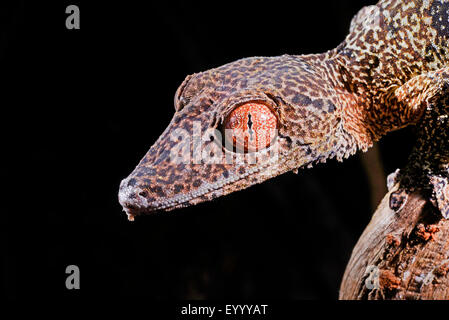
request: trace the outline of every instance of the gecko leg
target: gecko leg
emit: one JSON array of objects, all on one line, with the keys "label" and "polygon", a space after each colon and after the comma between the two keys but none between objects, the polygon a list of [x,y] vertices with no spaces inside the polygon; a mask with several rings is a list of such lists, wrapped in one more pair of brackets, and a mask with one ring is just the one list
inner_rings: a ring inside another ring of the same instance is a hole
[{"label": "gecko leg", "polygon": [[416,190],[421,190],[428,196],[430,201],[440,212],[444,218],[449,218],[449,89],[449,75],[443,70],[434,74],[444,80],[443,84],[439,83],[441,91],[427,101],[427,107],[422,119],[417,124],[417,140],[406,167],[390,175],[388,183],[390,187],[399,182],[399,189],[390,194],[390,206],[393,210],[398,211],[402,208],[407,200],[408,195]]}]

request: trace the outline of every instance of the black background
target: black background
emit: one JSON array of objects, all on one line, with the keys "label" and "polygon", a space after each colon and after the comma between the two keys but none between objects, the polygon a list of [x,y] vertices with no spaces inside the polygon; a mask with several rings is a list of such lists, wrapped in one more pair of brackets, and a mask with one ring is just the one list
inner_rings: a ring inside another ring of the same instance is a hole
[{"label": "black background", "polygon": [[[367,178],[358,155],[342,163],[334,161],[295,174],[289,173],[243,191],[195,207],[139,218],[134,223],[128,222],[117,200],[119,181],[128,175],[168,124],[174,112],[173,94],[186,75],[218,66],[243,57],[324,52],[337,46],[347,34],[351,18],[362,7],[376,1],[336,1],[206,2],[56,1],[39,4],[20,1],[2,2],[0,14],[1,31],[0,48],[2,163],[1,243],[2,247],[2,289],[10,299],[70,299],[74,297],[143,297],[147,299],[336,299],[341,278],[353,247],[373,212]],[[412,131],[404,130],[386,137],[380,145],[386,173],[404,164],[413,140]],[[81,290],[71,292],[65,288],[65,267],[71,264],[79,265],[81,272]],[[78,4],[81,12],[81,30],[67,30],[65,9],[68,4]]]}]

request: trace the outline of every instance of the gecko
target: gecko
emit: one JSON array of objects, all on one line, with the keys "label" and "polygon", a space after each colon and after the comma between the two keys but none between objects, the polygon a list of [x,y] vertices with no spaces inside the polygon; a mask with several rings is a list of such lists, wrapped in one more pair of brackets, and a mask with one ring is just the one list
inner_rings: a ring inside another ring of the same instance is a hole
[{"label": "gecko", "polygon": [[409,126],[416,127],[416,143],[406,166],[388,177],[389,188],[396,185],[398,189],[390,194],[390,207],[398,212],[403,207],[410,192],[418,188],[423,191],[442,217],[449,218],[449,137],[448,129],[449,101],[449,0],[381,0],[375,5],[363,7],[353,18],[346,38],[335,48],[323,53],[315,54],[244,58],[222,66],[187,76],[175,93],[174,101],[175,113],[170,123],[129,176],[121,181],[118,199],[130,221],[137,216],[184,207],[211,200],[246,188],[287,172],[310,167],[331,159],[342,161],[358,151],[365,151],[382,137],[390,132]]}]

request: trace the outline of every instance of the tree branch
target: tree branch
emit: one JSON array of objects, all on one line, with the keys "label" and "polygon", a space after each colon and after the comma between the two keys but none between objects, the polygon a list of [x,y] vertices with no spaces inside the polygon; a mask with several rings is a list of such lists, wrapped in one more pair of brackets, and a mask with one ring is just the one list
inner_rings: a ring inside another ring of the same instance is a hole
[{"label": "tree branch", "polygon": [[399,188],[397,184],[383,199],[353,250],[350,260],[346,268],[341,285],[339,299],[449,299],[449,220],[440,218],[441,216],[419,191],[410,194],[405,205],[400,211],[396,212],[390,209],[389,204],[390,194]]}]

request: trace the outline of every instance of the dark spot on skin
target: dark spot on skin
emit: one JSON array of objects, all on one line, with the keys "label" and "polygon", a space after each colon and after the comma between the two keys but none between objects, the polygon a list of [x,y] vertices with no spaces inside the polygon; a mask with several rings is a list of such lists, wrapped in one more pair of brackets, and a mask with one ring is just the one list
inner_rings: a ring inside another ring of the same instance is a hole
[{"label": "dark spot on skin", "polygon": [[348,92],[352,93],[356,92],[355,83],[355,82],[350,72],[344,66],[340,66],[339,68],[340,80],[343,84],[345,88]]},{"label": "dark spot on skin", "polygon": [[310,98],[302,94],[297,94],[293,97],[292,102],[294,103],[303,106],[307,106],[311,104],[312,102]]},{"label": "dark spot on skin", "polygon": [[131,178],[133,179],[130,179],[127,185],[128,187],[132,187],[136,184],[136,180],[135,178]]},{"label": "dark spot on skin", "polygon": [[441,61],[442,59],[442,58],[439,51],[437,50],[435,50],[435,54],[438,60]]},{"label": "dark spot on skin", "polygon": [[319,99],[315,100],[312,103],[313,106],[318,109],[321,110],[323,106],[323,100]]},{"label": "dark spot on skin", "polygon": [[189,134],[190,133],[192,128],[192,123],[191,125],[190,121],[186,121],[182,124],[182,128],[186,130]]},{"label": "dark spot on skin", "polygon": [[372,68],[377,68],[379,65],[380,61],[378,57],[376,56],[372,56],[373,59]]},{"label": "dark spot on skin", "polygon": [[164,192],[160,186],[156,186],[152,187],[149,187],[149,190],[154,193],[158,195],[160,197],[165,197],[165,193]]},{"label": "dark spot on skin", "polygon": [[154,163],[153,165],[156,166],[160,164],[161,162],[170,160],[169,158],[170,154],[170,150],[166,150],[164,151],[163,151]]},{"label": "dark spot on skin", "polygon": [[328,108],[328,112],[332,113],[333,112],[336,110],[336,106],[331,102],[329,102]]},{"label": "dark spot on skin", "polygon": [[283,65],[279,66],[275,69],[278,71],[283,72],[285,72],[287,75],[288,73],[289,72],[291,67],[290,66],[286,66]]},{"label": "dark spot on skin", "polygon": [[296,91],[291,89],[292,88],[286,87],[284,87],[282,91],[282,93],[284,96],[288,96],[293,95],[297,92]]},{"label": "dark spot on skin", "polygon": [[425,58],[426,62],[433,62],[435,60],[434,53],[434,49],[432,45],[428,45],[425,50]]},{"label": "dark spot on skin", "polygon": [[196,180],[192,183],[193,187],[197,188],[198,187],[202,184],[202,181],[198,179]]},{"label": "dark spot on skin", "polygon": [[175,184],[174,189],[174,193],[176,194],[183,190],[183,185],[179,184]]},{"label": "dark spot on skin", "polygon": [[158,187],[156,191],[156,194],[161,197],[165,197],[166,195],[164,191],[163,191],[161,187]]},{"label": "dark spot on skin", "polygon": [[223,172],[223,176],[224,178],[228,178],[229,176],[229,174],[227,170]]},{"label": "dark spot on skin", "polygon": [[292,87],[293,88],[297,86],[297,83],[295,81],[291,81],[289,80],[285,82],[285,85],[289,87]]},{"label": "dark spot on skin", "polygon": [[167,183],[171,184],[175,183],[178,179],[178,176],[173,173],[171,173],[167,181]]},{"label": "dark spot on skin", "polygon": [[245,169],[242,167],[240,167],[239,172],[238,170],[239,174],[243,175],[245,173]]},{"label": "dark spot on skin", "polygon": [[350,49],[346,48],[345,49],[346,43],[346,41],[342,43],[337,47],[337,52],[342,55],[347,57],[351,60],[354,54],[354,51]]},{"label": "dark spot on skin", "polygon": [[[283,79],[281,75],[280,74],[276,74],[274,77],[275,82],[278,83],[283,83]],[[264,80],[267,81],[269,80]]]},{"label": "dark spot on skin", "polygon": [[174,125],[178,125],[179,123],[180,121],[181,123],[182,117],[183,116],[178,115],[174,117]]},{"label": "dark spot on skin", "polygon": [[156,182],[160,184],[165,184],[165,185],[169,184],[168,181],[161,179],[157,178],[159,179],[156,179]]}]

